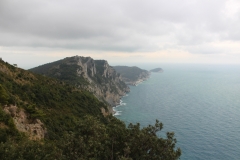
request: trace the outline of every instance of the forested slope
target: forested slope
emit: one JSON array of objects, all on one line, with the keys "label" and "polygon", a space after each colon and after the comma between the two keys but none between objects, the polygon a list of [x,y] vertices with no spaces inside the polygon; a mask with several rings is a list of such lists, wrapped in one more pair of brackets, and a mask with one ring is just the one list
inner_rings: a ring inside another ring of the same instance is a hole
[{"label": "forested slope", "polygon": [[[180,149],[175,149],[176,140],[173,136],[173,133],[167,133],[167,138],[158,138],[155,133],[162,129],[162,124],[157,121],[155,125],[140,129],[140,124],[130,124],[127,128],[124,123],[110,115],[104,117],[101,111],[103,110],[107,111],[107,106],[95,98],[92,94],[87,91],[79,89],[64,82],[32,73],[15,67],[1,60],[0,61],[0,160],[11,159],[27,159],[31,160],[36,159],[63,159],[73,159],[71,160],[79,159],[83,160],[88,159],[137,159],[177,159],[181,153]],[[44,130],[44,135],[42,139],[33,140],[29,138],[29,133],[20,131],[17,121],[21,116],[25,116],[26,120],[22,123],[28,123],[28,127],[33,124],[40,123]],[[17,108],[14,113],[12,105]]]}]

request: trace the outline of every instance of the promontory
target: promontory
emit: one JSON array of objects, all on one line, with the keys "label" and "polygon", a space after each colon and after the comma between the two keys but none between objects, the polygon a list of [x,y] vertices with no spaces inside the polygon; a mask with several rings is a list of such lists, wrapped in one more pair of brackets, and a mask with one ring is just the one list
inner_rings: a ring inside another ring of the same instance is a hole
[{"label": "promontory", "polygon": [[156,72],[160,73],[164,71],[163,70],[162,68],[156,68],[149,71],[152,72]]}]

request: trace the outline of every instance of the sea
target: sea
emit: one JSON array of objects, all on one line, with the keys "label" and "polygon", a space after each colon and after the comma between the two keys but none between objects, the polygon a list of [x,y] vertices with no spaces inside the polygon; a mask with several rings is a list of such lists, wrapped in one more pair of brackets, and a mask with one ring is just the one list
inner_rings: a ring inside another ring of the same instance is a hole
[{"label": "sea", "polygon": [[[157,119],[164,124],[164,129],[157,135],[161,137],[166,137],[166,132],[174,132],[177,140],[177,147],[181,147],[182,153],[180,159],[185,160],[240,160],[240,65],[192,65],[194,64],[182,65],[177,65],[155,66],[160,67],[165,71],[162,73],[152,73],[148,80],[136,86],[130,86],[131,91],[126,96],[122,97],[120,105],[114,108],[116,117],[121,120],[127,125],[130,123],[140,123],[142,128],[151,124],[153,125]],[[140,67],[144,69],[153,69],[153,65],[145,66]]]}]

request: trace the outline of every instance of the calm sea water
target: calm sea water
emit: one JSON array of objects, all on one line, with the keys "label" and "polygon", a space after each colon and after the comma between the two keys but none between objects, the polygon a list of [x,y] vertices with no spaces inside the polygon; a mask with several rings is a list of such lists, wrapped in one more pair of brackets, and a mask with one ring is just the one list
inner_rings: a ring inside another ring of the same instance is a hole
[{"label": "calm sea water", "polygon": [[164,125],[164,129],[161,131],[160,136],[165,136],[166,131],[174,131],[177,139],[177,146],[181,148],[182,152],[181,159],[186,160],[240,160],[240,66],[183,66],[179,66],[165,67],[163,73],[152,73],[151,78],[135,87],[131,86],[131,91],[127,96],[123,97],[121,105],[115,108],[117,112],[116,117],[124,121],[126,124],[140,122],[143,127],[154,123],[156,119],[160,120]]}]

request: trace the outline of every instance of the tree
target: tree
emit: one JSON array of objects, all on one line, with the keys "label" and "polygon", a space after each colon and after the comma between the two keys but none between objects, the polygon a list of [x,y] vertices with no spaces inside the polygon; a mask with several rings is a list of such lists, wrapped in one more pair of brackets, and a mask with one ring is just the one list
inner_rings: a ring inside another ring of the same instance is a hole
[{"label": "tree", "polygon": [[147,159],[150,160],[174,160],[179,158],[181,154],[181,151],[179,147],[176,151],[175,148],[176,140],[174,137],[174,133],[172,132],[168,132],[167,134],[167,138],[165,139],[157,136],[157,132],[161,131],[164,125],[157,120],[154,126],[150,125],[141,129],[140,130],[140,125],[138,122],[136,125],[130,124],[128,127],[129,132],[128,139],[127,143],[130,149],[130,153],[129,155],[132,159],[143,160]]},{"label": "tree", "polygon": [[77,131],[74,133],[66,134],[64,138],[60,143],[59,146],[63,150],[63,154],[69,159],[90,159],[127,160],[175,160],[179,158],[181,154],[181,149],[175,149],[176,140],[173,133],[167,132],[167,138],[162,138],[157,136],[157,132],[163,128],[163,124],[157,120],[155,124],[141,129],[139,123],[135,125],[131,124],[127,128],[124,123],[114,117],[108,117],[108,122],[101,123],[98,118],[90,116],[84,116],[84,119],[79,122],[77,126]]}]

